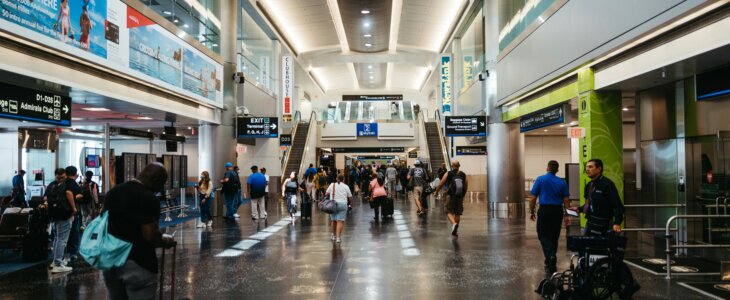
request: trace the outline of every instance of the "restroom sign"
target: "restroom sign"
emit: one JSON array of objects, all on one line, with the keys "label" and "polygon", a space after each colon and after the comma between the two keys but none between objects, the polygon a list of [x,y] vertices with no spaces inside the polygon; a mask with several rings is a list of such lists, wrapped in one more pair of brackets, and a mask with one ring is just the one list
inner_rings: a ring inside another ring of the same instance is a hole
[{"label": "restroom sign", "polygon": [[586,132],[585,128],[581,127],[569,127],[568,130],[568,138],[574,139],[575,138],[583,138],[586,136]]}]

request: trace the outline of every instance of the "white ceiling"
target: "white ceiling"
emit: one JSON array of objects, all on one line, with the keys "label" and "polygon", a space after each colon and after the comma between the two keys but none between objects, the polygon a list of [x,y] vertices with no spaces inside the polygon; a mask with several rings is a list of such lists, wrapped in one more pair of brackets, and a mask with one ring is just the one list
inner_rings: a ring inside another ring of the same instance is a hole
[{"label": "white ceiling", "polygon": [[[303,68],[312,75],[326,93],[365,93],[382,92],[401,93],[419,91],[432,70],[436,69],[439,53],[468,4],[468,0],[371,0],[367,1],[349,0],[259,0],[259,9],[265,10],[262,15],[267,16],[284,40],[288,41]],[[384,18],[373,14],[361,14],[361,11],[383,5],[393,5],[390,14],[385,20],[390,20],[389,26],[377,26],[378,32],[365,25],[370,20],[376,21]],[[388,36],[388,50],[378,52],[354,51],[369,48],[364,45],[350,45],[347,40],[365,43],[379,36]],[[372,37],[354,39],[348,38],[348,34],[357,35],[372,34]],[[340,4],[356,11],[340,12]],[[371,74],[369,65],[375,67]],[[349,20],[343,20],[344,16],[349,16]]]}]

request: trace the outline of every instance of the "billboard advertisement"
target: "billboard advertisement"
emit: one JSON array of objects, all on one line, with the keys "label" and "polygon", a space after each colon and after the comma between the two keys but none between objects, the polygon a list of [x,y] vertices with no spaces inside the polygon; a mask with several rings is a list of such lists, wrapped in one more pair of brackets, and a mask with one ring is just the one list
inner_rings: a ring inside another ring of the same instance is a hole
[{"label": "billboard advertisement", "polygon": [[100,66],[112,69],[158,85],[166,89],[185,95],[202,102],[222,106],[223,96],[221,83],[223,67],[172,33],[119,0],[20,0],[16,1],[0,0],[0,29],[12,33],[36,43],[44,45],[92,62]]}]

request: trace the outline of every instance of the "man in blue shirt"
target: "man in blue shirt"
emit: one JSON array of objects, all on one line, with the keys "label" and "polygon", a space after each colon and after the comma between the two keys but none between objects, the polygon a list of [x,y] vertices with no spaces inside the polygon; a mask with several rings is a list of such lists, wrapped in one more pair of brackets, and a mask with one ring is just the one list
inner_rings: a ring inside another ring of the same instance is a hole
[{"label": "man in blue shirt", "polygon": [[307,179],[310,174],[315,175],[317,174],[317,169],[313,167],[313,165],[314,164],[310,163],[308,168],[305,172],[303,176],[303,178]]},{"label": "man in blue shirt", "polygon": [[224,197],[226,210],[225,214],[225,218],[227,222],[235,222],[235,216],[237,205],[236,195],[241,188],[240,181],[239,177],[233,169],[233,164],[229,162],[225,164],[226,172],[223,179],[221,179],[221,183],[223,184],[222,191]]},{"label": "man in blue shirt", "polygon": [[24,170],[19,170],[16,175],[12,179],[12,192],[13,204],[14,206],[25,207],[27,206],[25,200],[25,188],[24,177],[26,173]]},{"label": "man in blue shirt", "polygon": [[267,185],[265,175],[258,172],[258,167],[255,165],[251,167],[252,175],[248,178],[247,185],[248,196],[251,198],[252,208],[251,206],[252,214],[252,219],[256,220],[260,218],[266,218],[267,214],[265,204],[265,190]]},{"label": "man in blue shirt", "polygon": [[[562,222],[569,226],[569,219],[567,214],[564,214],[564,210],[570,207],[569,191],[565,181],[555,175],[558,171],[559,165],[557,161],[552,160],[548,162],[546,174],[538,177],[535,182],[531,191],[530,200],[530,218],[533,222],[537,219],[537,234],[543,250],[546,276],[548,277],[557,271],[556,265],[557,261],[556,256],[559,238],[561,233]],[[535,205],[538,198],[540,206],[537,218],[535,215]]]}]

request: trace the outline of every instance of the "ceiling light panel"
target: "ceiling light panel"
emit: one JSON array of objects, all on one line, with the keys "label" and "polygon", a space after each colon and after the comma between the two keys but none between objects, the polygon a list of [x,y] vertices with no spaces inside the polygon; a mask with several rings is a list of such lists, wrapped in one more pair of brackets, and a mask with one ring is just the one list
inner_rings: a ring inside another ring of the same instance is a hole
[{"label": "ceiling light panel", "polygon": [[295,51],[300,53],[341,45],[336,30],[333,25],[333,21],[326,0],[290,1],[292,0],[264,0],[263,3],[269,15],[273,20],[269,20],[276,25],[279,29],[291,43]]},{"label": "ceiling light panel", "polygon": [[363,84],[359,87],[362,89],[383,89],[386,87],[387,71],[387,63],[358,63],[354,65],[358,80]]},{"label": "ceiling light panel", "polygon": [[[391,22],[392,1],[384,0],[374,0],[366,2],[367,7],[363,7],[363,1],[357,0],[336,0],[339,9],[347,40],[351,51],[368,53],[377,52],[388,51]],[[366,14],[362,13],[363,9],[370,12]]]},{"label": "ceiling light panel", "polygon": [[448,37],[450,33],[449,31],[454,23],[458,21],[459,13],[467,2],[466,0],[440,1],[402,0],[403,2],[400,25],[397,44],[438,52],[443,43]]}]

